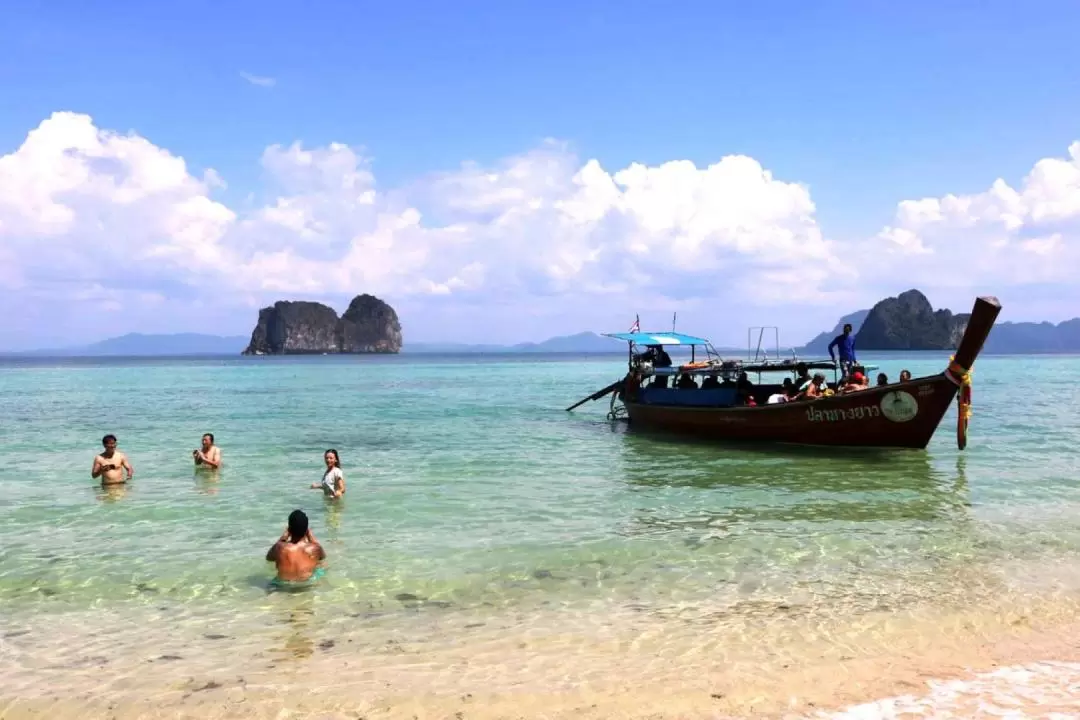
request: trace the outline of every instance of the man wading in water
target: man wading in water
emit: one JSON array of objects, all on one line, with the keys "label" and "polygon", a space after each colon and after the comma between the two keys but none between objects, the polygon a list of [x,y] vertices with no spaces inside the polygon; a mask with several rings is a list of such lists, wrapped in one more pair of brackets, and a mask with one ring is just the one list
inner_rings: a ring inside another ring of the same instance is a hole
[{"label": "man wading in water", "polygon": [[193,451],[194,465],[217,470],[221,464],[221,454],[220,450],[214,443],[214,437],[212,433],[207,433],[202,436],[201,443],[201,448]]},{"label": "man wading in water", "polygon": [[302,510],[295,510],[289,515],[287,527],[278,541],[271,547],[266,556],[266,560],[276,563],[277,575],[274,581],[289,583],[304,582],[318,579],[324,569],[318,564],[326,558],[326,553],[310,532],[308,518]]},{"label": "man wading in water", "polygon": [[[117,449],[117,439],[112,433],[103,437],[102,443],[105,450],[94,458],[92,469],[92,478],[96,479],[100,478],[103,485],[111,485],[122,484],[133,477],[133,468],[125,454]],[[126,481],[123,475],[125,469],[127,474]]]}]

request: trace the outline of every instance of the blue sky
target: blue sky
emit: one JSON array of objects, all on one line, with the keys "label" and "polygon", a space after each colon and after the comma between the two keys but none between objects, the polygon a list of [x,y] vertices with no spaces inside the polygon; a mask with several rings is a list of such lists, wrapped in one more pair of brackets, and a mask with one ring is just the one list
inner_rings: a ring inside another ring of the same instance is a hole
[{"label": "blue sky", "polygon": [[[261,160],[267,147],[301,142],[306,150],[341,142],[369,160],[375,188],[395,209],[410,204],[448,224],[428,194],[415,191],[433,173],[453,173],[468,161],[490,168],[557,138],[579,166],[593,158],[611,175],[635,162],[651,167],[686,159],[702,169],[728,155],[749,155],[776,179],[806,187],[814,205],[814,221],[829,242],[863,243],[893,224],[901,201],[984,193],[998,177],[1019,191],[1025,176],[1042,158],[1063,158],[1080,135],[1080,53],[1072,52],[1080,7],[1074,3],[788,3],[752,6],[735,3],[327,3],[307,7],[277,2],[100,3],[21,3],[5,8],[5,38],[0,44],[0,155],[15,153],[31,131],[56,111],[85,114],[99,131],[131,132],[184,161],[193,178],[212,168],[228,185],[212,189],[212,199],[242,216],[274,203],[281,193]],[[585,300],[561,281],[558,288],[486,282],[426,298],[421,290],[388,294],[420,341],[478,335],[476,317],[492,339],[509,341],[619,320],[654,305],[663,317],[670,284],[709,285],[680,267],[631,295],[646,308],[628,307],[625,295]],[[922,276],[915,267],[907,277],[817,277],[821,290],[845,290],[831,302],[788,304],[701,291],[685,311],[721,340],[761,321],[808,326],[791,334],[810,336],[837,316],[914,285],[941,289],[934,302],[965,304],[984,278],[1005,300],[1007,318],[1064,320],[1080,310],[1054,302],[1009,301],[1008,282],[1020,288],[1053,287],[1067,279],[1043,272],[1011,278],[1000,268],[978,270],[967,287]],[[52,333],[5,322],[29,344],[132,330],[190,330],[186,303],[200,291],[177,271],[145,268],[139,274],[173,276],[163,287],[162,310],[151,317],[122,309],[130,299],[115,298],[96,311],[86,299],[76,327],[54,326]],[[277,283],[264,291],[245,286],[204,315],[223,331],[246,332],[254,320],[249,305],[274,296],[311,296],[312,282],[291,287]],[[715,300],[763,309],[721,326],[709,310]],[[842,264],[874,263],[872,244],[839,252]],[[25,228],[18,237],[20,254],[47,242]],[[607,237],[590,236],[587,246],[611,263]],[[86,230],[66,228],[72,248],[93,245]],[[762,268],[716,264],[710,278]],[[80,282],[102,285],[102,278],[70,273],[73,298]],[[325,296],[341,308],[346,294],[336,280]],[[41,267],[22,272],[23,288],[40,280]],[[60,309],[42,301],[35,318],[44,321]],[[1075,253],[1077,239],[1065,232],[1062,252]],[[15,246],[0,222],[0,241]],[[1066,215],[1063,228],[1076,228],[1076,217]],[[559,231],[544,217],[533,225]],[[241,73],[269,81],[252,85]],[[534,317],[528,330],[515,318]],[[342,224],[340,232],[370,231]],[[78,216],[101,218],[100,208]]]}]

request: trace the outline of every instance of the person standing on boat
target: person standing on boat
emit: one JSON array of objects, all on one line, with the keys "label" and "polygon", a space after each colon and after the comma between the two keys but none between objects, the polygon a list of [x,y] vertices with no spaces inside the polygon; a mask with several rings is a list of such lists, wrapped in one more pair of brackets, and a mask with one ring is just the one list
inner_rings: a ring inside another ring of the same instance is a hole
[{"label": "person standing on boat", "polygon": [[857,362],[855,351],[855,338],[852,333],[853,328],[851,324],[845,324],[843,328],[843,333],[832,340],[828,347],[828,351],[833,362],[837,362],[836,351],[838,351],[840,367],[843,375],[850,375],[852,370],[853,365]]},{"label": "person standing on boat", "polygon": [[645,353],[640,356],[642,360],[651,361],[654,368],[664,368],[671,367],[673,363],[669,355],[661,345],[648,345]]}]

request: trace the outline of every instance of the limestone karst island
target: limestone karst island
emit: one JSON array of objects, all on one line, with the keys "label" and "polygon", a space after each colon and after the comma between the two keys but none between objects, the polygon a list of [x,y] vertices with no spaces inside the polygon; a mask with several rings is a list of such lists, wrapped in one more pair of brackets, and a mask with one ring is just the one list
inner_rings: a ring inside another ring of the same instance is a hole
[{"label": "limestone karst island", "polygon": [[355,297],[340,318],[334,309],[321,303],[306,301],[278,301],[273,306],[262,308],[244,355],[332,354],[399,353],[402,345],[402,332],[397,313],[389,304],[369,294],[362,294]]}]

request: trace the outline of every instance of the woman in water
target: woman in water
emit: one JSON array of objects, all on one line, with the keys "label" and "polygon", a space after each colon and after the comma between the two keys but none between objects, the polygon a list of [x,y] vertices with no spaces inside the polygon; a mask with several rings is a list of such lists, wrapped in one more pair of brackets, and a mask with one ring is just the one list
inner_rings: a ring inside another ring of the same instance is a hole
[{"label": "woman in water", "polygon": [[345,480],[341,468],[339,455],[336,449],[330,449],[325,452],[324,457],[326,468],[321,482],[312,484],[311,489],[322,489],[328,498],[341,498],[345,492]]}]

